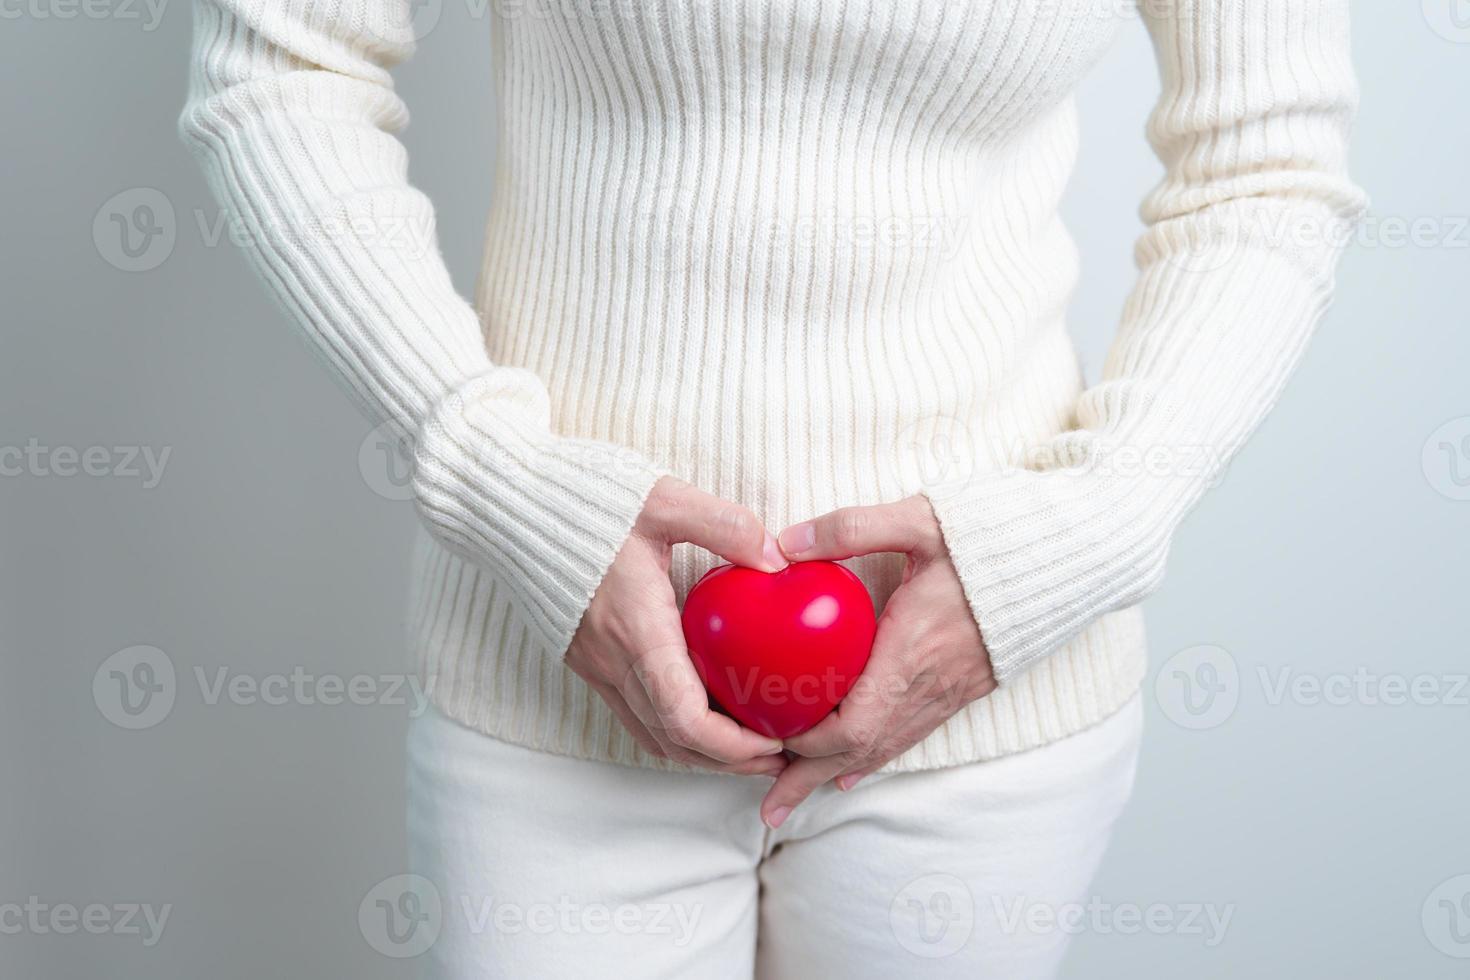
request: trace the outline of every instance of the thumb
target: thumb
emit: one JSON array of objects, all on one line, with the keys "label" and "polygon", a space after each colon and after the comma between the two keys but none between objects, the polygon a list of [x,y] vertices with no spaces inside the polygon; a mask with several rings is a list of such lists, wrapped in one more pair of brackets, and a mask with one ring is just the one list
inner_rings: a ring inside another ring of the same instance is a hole
[{"label": "thumb", "polygon": [[880,552],[915,553],[927,549],[939,533],[930,505],[924,497],[915,496],[894,503],[841,508],[810,521],[791,526],[781,532],[779,542],[782,552],[791,560],[838,560]]},{"label": "thumb", "polygon": [[653,532],[668,543],[687,542],[703,548],[732,563],[767,572],[779,571],[788,564],[775,539],[750,510],[705,492],[685,482],[665,478],[658,484],[645,507]]}]

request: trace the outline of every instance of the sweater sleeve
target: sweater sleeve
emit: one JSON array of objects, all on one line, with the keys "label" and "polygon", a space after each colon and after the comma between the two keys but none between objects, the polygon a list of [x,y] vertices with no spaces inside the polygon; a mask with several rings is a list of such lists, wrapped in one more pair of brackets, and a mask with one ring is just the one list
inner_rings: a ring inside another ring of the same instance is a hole
[{"label": "sweater sleeve", "polygon": [[392,135],[408,118],[387,71],[412,51],[409,0],[196,0],[189,100],[180,120],[181,135],[201,161],[216,197],[246,231],[253,265],[332,372],[376,422],[387,421],[414,446],[413,490],[417,509],[436,538],[490,574],[553,652],[564,652],[593,593],[636,519],[660,469],[625,447],[553,434],[547,390],[533,372],[489,363],[475,310],[455,292],[437,250],[430,202],[407,182],[406,150]]},{"label": "sweater sleeve", "polygon": [[1165,165],[1165,176],[1142,205],[1145,230],[1135,250],[1140,271],[1098,384],[1079,395],[1071,427],[1002,471],[927,490],[999,679],[1003,683],[1062,646],[1100,615],[1139,602],[1159,584],[1174,529],[1275,401],[1328,303],[1338,254],[1366,202],[1345,173],[1346,142],[1357,91],[1349,60],[1348,0],[1186,0],[1140,4],[1161,68],[1162,95],[1148,122],[1149,141]]}]

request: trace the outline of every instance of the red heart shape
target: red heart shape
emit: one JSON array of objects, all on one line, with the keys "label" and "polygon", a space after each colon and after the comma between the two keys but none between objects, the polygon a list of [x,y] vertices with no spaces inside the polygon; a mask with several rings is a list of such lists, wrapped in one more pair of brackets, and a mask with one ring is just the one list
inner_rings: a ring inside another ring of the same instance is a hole
[{"label": "red heart shape", "polygon": [[681,620],[690,656],[709,693],[722,708],[748,728],[782,740],[809,729],[829,713],[850,691],[868,660],[876,628],[874,605],[864,585],[851,571],[830,561],[797,562],[772,574],[733,565],[720,565],[701,578],[688,595]]}]

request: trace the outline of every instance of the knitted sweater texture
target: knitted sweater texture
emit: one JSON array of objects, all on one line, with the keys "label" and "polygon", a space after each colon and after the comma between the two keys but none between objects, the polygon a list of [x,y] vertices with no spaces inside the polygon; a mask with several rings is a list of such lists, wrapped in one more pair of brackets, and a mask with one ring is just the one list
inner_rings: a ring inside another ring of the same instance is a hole
[{"label": "knitted sweater texture", "polygon": [[[773,530],[838,507],[929,495],[1001,684],[888,767],[915,770],[991,758],[1057,740],[1113,713],[1138,688],[1146,665],[1138,603],[1160,582],[1174,529],[1274,402],[1328,303],[1337,253],[1364,201],[1345,173],[1346,136],[1357,97],[1348,55],[1347,0],[1141,0],[1137,13],[1112,0],[542,0],[488,5],[497,76],[498,140],[482,275],[473,304],[456,294],[434,243],[431,203],[408,182],[406,151],[393,135],[408,119],[388,71],[411,52],[425,5],[391,0],[197,0],[190,97],[180,124],[222,203],[252,229],[254,266],[335,375],[375,421],[387,421],[413,444],[415,501],[426,529],[415,560],[410,640],[438,708],[478,731],[550,752],[656,767],[561,659],[581,617],[658,476],[668,472],[751,509]],[[1137,278],[1098,383],[1085,384],[1065,324],[1077,255],[1056,210],[1077,151],[1076,84],[1118,31],[1139,19],[1156,48],[1162,90],[1146,132],[1166,171],[1143,203]],[[901,558],[882,554],[849,561],[880,605],[900,582]],[[671,571],[680,597],[716,559],[680,545]]]}]

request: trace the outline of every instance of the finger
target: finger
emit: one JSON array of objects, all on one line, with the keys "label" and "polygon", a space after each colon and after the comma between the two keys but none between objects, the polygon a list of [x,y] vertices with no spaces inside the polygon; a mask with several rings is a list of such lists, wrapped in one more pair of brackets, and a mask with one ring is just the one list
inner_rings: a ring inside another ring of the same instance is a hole
[{"label": "finger", "polygon": [[790,765],[789,760],[783,755],[777,754],[772,756],[765,757],[729,766],[722,766],[718,771],[744,775],[757,775],[775,779]]},{"label": "finger", "polygon": [[669,543],[688,542],[699,546],[735,564],[768,572],[778,571],[788,564],[775,539],[750,510],[707,493],[689,484],[677,481],[661,482],[650,502],[649,512],[653,529]]},{"label": "finger", "polygon": [[879,697],[858,702],[845,701],[832,713],[807,732],[786,739],[787,748],[798,755],[768,792],[761,806],[762,819],[771,827],[779,827],[793,809],[803,801],[819,786],[843,773],[865,765],[874,758],[888,731],[895,708]]},{"label": "finger", "polygon": [[738,763],[783,751],[782,742],[744,727],[732,718],[711,709],[709,697],[687,657],[638,672],[656,719],[650,727],[656,727],[658,735],[680,748],[713,758],[721,763]]},{"label": "finger", "polygon": [[885,740],[882,750],[851,766],[834,778],[833,782],[839,790],[850,791],[857,783],[923,740],[948,718],[950,713],[937,703],[929,702]]},{"label": "finger", "polygon": [[629,706],[625,698],[613,687],[599,682],[589,682],[589,684],[609,707],[640,748],[649,754],[659,758],[667,758],[666,751]]},{"label": "finger", "polygon": [[848,760],[839,756],[822,759],[813,759],[798,757],[777,777],[775,782],[767,792],[760,806],[761,819],[770,827],[777,828],[785,821],[795,807],[807,799],[816,789],[836,776],[847,766]]},{"label": "finger", "polygon": [[604,698],[638,744],[655,757],[668,759],[682,764],[720,772],[775,777],[787,767],[789,761],[780,752],[732,763],[724,762],[675,744],[665,736],[661,738],[643,723],[628,702],[610,688]]},{"label": "finger", "polygon": [[809,521],[791,526],[781,532],[777,540],[784,555],[792,560],[837,560],[880,552],[914,553],[933,548],[937,527],[927,501],[921,497],[912,497],[895,503],[867,506],[844,507]]},{"label": "finger", "polygon": [[780,755],[784,750],[784,743],[747,728],[730,717],[714,710],[707,703],[701,714],[691,722],[680,725],[677,721],[670,725],[669,736],[675,744],[725,762],[737,762],[749,759]]},{"label": "finger", "polygon": [[[623,685],[627,692],[620,691],[617,686],[578,671],[586,682],[602,699],[641,749],[653,757],[691,764],[704,764],[692,754],[680,751],[652,727],[657,717],[648,704],[642,686],[636,682]],[[714,760],[708,760],[710,767],[722,765]]]},{"label": "finger", "polygon": [[744,727],[732,719],[711,709],[706,692],[684,650],[650,656],[636,667],[625,689],[630,705],[660,743],[678,750],[694,752],[723,763],[738,763],[782,752],[784,743]]},{"label": "finger", "polygon": [[844,719],[838,710],[825,718],[810,730],[786,739],[786,748],[800,756],[807,758],[826,758],[842,756],[857,758],[864,756],[877,742],[881,728],[881,719],[874,717],[866,717],[855,721],[851,715]]},{"label": "finger", "polygon": [[[661,755],[674,761],[692,765],[705,765],[699,753],[674,743],[662,726],[659,716],[647,694],[640,684],[635,682],[627,686],[626,701],[630,709],[643,727],[648,731],[659,747]],[[706,767],[715,768],[726,764],[711,758]]]},{"label": "finger", "polygon": [[889,729],[895,712],[904,700],[903,689],[908,686],[897,683],[891,659],[884,655],[884,621],[880,620],[878,634],[869,661],[853,687],[836,709],[807,731],[787,738],[784,743],[788,749],[803,757],[818,758],[843,755],[854,758],[865,757]]}]

